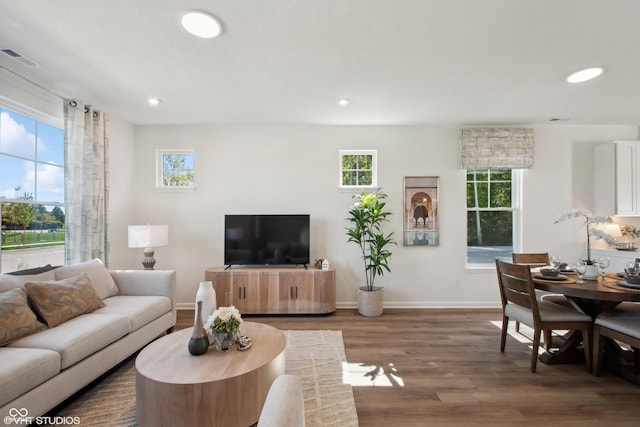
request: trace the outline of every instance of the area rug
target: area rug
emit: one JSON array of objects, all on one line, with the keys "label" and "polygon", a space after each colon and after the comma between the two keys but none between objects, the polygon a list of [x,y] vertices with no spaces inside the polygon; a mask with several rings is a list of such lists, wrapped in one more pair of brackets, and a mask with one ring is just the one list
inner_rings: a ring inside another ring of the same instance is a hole
[{"label": "area rug", "polygon": [[[333,426],[348,427],[359,425],[351,385],[343,383],[343,365],[346,361],[342,332],[325,330],[313,331],[283,331],[286,337],[286,373],[298,376],[302,382],[305,407],[305,423],[307,427]],[[135,412],[135,363],[132,359],[92,386],[83,394],[72,401],[54,415],[61,417],[78,417],[81,426],[92,427],[137,427]]]}]

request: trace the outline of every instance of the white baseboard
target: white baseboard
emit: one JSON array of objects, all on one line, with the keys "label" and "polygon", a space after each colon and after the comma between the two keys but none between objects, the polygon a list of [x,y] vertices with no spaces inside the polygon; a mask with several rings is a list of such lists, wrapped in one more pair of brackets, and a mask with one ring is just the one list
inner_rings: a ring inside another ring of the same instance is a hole
[{"label": "white baseboard", "polygon": [[[479,309],[490,308],[501,308],[500,304],[493,301],[489,302],[436,302],[431,301],[427,302],[385,302],[383,307],[388,308],[411,309],[438,308],[440,309],[469,308],[475,308]],[[357,302],[336,302],[336,309],[353,309],[357,308]],[[194,303],[177,303],[176,306],[178,310],[194,310]]]}]

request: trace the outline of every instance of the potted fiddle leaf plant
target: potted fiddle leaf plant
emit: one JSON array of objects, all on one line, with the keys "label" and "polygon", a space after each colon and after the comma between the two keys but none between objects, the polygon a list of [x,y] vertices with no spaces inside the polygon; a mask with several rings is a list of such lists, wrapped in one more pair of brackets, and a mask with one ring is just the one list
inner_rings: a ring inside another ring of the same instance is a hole
[{"label": "potted fiddle leaf plant", "polygon": [[378,276],[383,276],[385,272],[391,272],[388,262],[392,254],[389,250],[389,246],[397,244],[393,241],[393,232],[385,234],[382,229],[383,224],[389,221],[390,211],[385,209],[386,204],[384,200],[387,196],[379,190],[372,193],[363,192],[353,197],[357,200],[349,212],[348,220],[352,226],[347,229],[348,241],[356,244],[360,250],[363,263],[365,278],[365,285],[358,288],[358,312],[365,316],[380,316],[383,311],[383,288],[375,286],[375,281]]}]

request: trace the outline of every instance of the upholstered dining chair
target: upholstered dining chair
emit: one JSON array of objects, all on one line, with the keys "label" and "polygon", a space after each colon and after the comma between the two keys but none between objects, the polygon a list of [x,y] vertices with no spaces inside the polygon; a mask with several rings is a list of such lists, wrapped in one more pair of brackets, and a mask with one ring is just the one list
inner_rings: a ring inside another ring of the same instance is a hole
[{"label": "upholstered dining chair", "polygon": [[555,329],[578,330],[582,331],[586,368],[591,373],[591,364],[590,345],[592,329],[592,320],[590,316],[579,312],[573,308],[538,300],[536,297],[534,285],[531,274],[530,266],[509,263],[496,258],[496,267],[503,312],[503,317],[501,335],[500,351],[504,352],[508,327],[508,323],[511,318],[528,326],[534,330],[530,367],[531,372],[535,372],[537,363],[541,332]]},{"label": "upholstered dining chair", "polygon": [[[550,257],[548,252],[542,253],[512,253],[512,259],[513,263],[518,264],[527,265],[531,267],[540,267],[550,265]],[[542,301],[543,297],[546,301],[566,306],[570,306],[570,302],[562,295],[544,291],[536,290],[536,294],[538,301]],[[547,350],[552,346],[552,331],[544,331],[544,345]],[[519,331],[520,322],[516,321],[515,325],[515,329],[518,333]]]},{"label": "upholstered dining chair", "polygon": [[611,310],[601,314],[596,319],[594,323],[594,375],[599,376],[601,372],[604,353],[604,336],[630,345],[634,353],[634,368],[640,368],[640,303],[627,302],[623,302]]}]

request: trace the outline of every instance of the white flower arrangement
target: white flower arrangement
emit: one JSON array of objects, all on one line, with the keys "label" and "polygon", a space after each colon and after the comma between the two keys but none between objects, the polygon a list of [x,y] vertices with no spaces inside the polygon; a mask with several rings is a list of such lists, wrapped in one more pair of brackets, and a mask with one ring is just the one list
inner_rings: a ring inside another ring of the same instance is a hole
[{"label": "white flower arrangement", "polygon": [[568,212],[560,215],[555,219],[554,224],[555,224],[568,219],[583,218],[582,224],[586,226],[587,242],[587,259],[583,260],[588,264],[595,264],[595,261],[591,259],[590,244],[590,235],[599,240],[603,240],[608,244],[615,244],[616,242],[614,238],[600,229],[592,227],[590,228],[591,225],[608,224],[613,223],[612,217],[600,216],[593,216],[591,212],[587,210],[581,210],[573,208]]},{"label": "white flower arrangement", "polygon": [[238,329],[243,320],[239,311],[235,306],[230,306],[228,307],[220,307],[213,312],[208,318],[205,325],[205,328],[213,333],[220,332],[229,332]]}]

